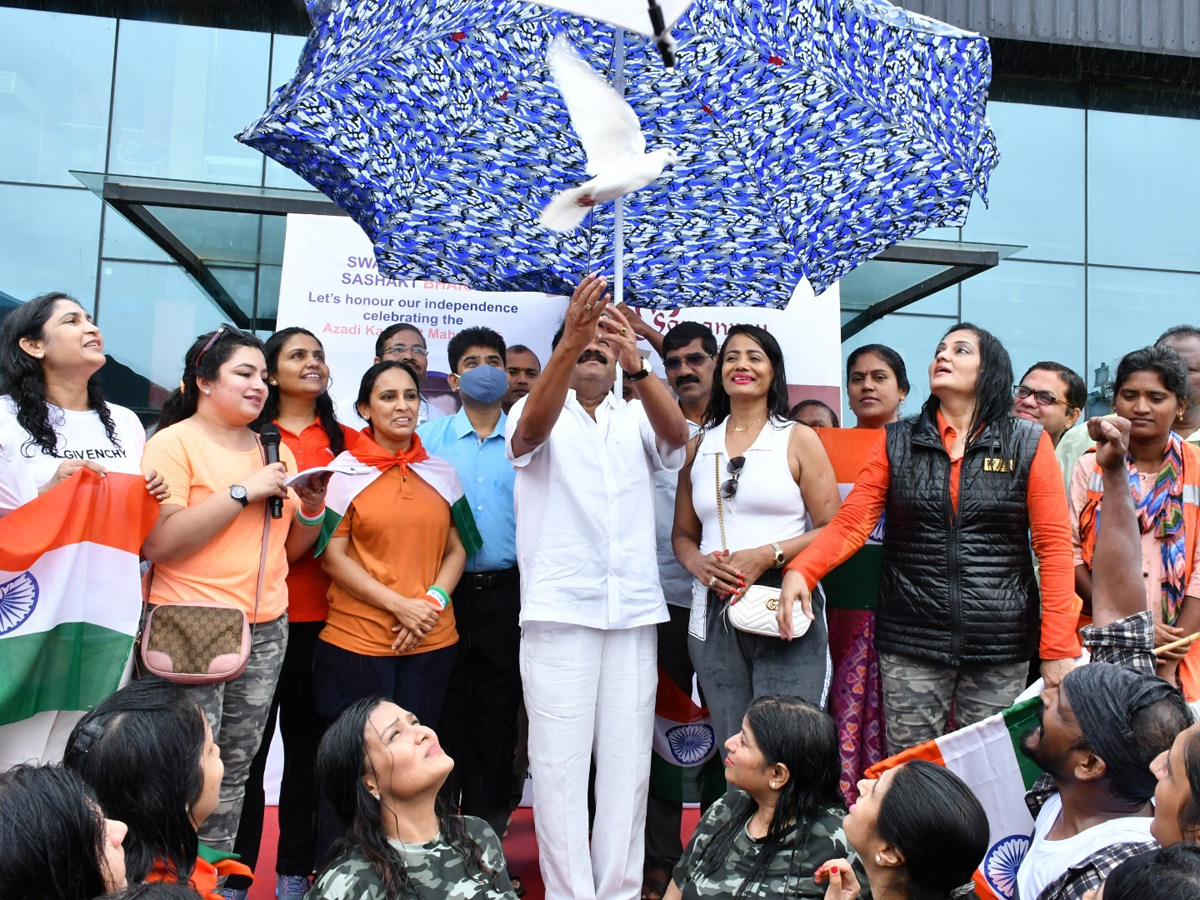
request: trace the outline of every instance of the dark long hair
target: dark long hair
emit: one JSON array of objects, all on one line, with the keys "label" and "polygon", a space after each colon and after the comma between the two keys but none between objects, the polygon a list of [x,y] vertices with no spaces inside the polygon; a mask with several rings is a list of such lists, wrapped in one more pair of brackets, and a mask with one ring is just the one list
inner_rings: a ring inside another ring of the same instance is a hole
[{"label": "dark long hair", "polygon": [[[315,403],[318,420],[329,441],[329,448],[335,457],[346,449],[345,438],[336,416],[332,399],[327,390],[316,398]],[[289,339],[296,335],[305,335],[316,341],[323,351],[323,344],[312,332],[301,327],[289,327],[276,332],[267,340],[264,350],[269,376],[277,375],[279,357]],[[263,425],[273,422],[279,416],[279,385],[268,382],[268,395],[261,414],[252,426],[255,431],[259,431]]]},{"label": "dark long hair", "polygon": [[8,900],[90,900],[105,893],[105,830],[104,815],[94,793],[77,774],[59,767],[39,767],[19,765],[0,775],[0,897]]},{"label": "dark long hair", "polygon": [[736,324],[729,329],[718,353],[715,376],[704,418],[704,428],[711,428],[728,417],[730,410],[729,397],[724,388],[722,374],[725,357],[731,339],[738,335],[746,335],[761,347],[772,367],[773,377],[767,396],[767,406],[770,419],[787,419],[789,409],[788,386],[782,350],[777,340],[766,330],[758,326],[747,324]]},{"label": "dark long hair", "polygon": [[[991,424],[1002,458],[1007,459],[1011,456],[1012,437],[1016,420],[1011,415],[1013,391],[1013,370],[1010,356],[999,340],[990,332],[968,321],[952,325],[944,334],[943,338],[956,331],[971,331],[979,343],[980,363],[975,392],[975,404],[964,445],[969,448],[979,439],[981,428]],[[922,406],[922,416],[935,423],[941,401],[932,393]]]},{"label": "dark long hair", "polygon": [[1200,730],[1185,738],[1183,750],[1184,769],[1190,791],[1190,795],[1180,812],[1179,829],[1187,840],[1200,841]]},{"label": "dark long hair", "polygon": [[131,882],[143,880],[159,862],[181,880],[186,881],[195,867],[198,839],[188,811],[200,800],[204,785],[202,762],[205,739],[204,714],[182,687],[156,678],[135,681],[106,698],[75,726],[69,739],[63,764],[79,773],[94,789],[108,815],[125,822],[129,830],[125,840],[127,874]]},{"label": "dark long hair", "polygon": [[[385,897],[394,898],[407,897],[412,889],[404,858],[389,842],[383,822],[383,804],[374,798],[365,786],[363,778],[371,769],[366,733],[371,713],[387,699],[377,696],[359,700],[348,707],[328,729],[320,742],[316,762],[316,776],[318,785],[328,798],[347,832],[334,843],[328,854],[331,861],[350,851],[362,853],[383,886]],[[468,832],[463,820],[439,794],[436,810],[442,837],[465,862],[468,870],[494,880],[497,874],[484,866],[481,849]]]},{"label": "dark long hair", "polygon": [[[250,347],[263,351],[263,342],[253,335],[223,324],[219,329],[220,333],[210,332],[200,335],[185,354],[184,368],[179,387],[172,392],[164,404],[156,429],[161,430],[188,418],[196,413],[200,390],[196,379],[215,380],[221,367],[239,347]],[[215,340],[209,345],[215,334]]]},{"label": "dark long hair", "polygon": [[[792,877],[798,858],[806,849],[814,819],[825,809],[843,806],[838,786],[840,771],[837,730],[832,717],[797,696],[761,696],[752,701],[746,713],[747,723],[768,766],[780,763],[788,767],[790,776],[779,795],[762,849],[734,896],[739,899],[761,882],[793,823],[798,831],[792,851],[788,880]],[[698,862],[699,872],[711,876],[725,863],[735,841],[757,809],[757,802],[748,794],[742,793],[733,803],[732,818],[716,832]],[[780,893],[787,894],[787,883]]]},{"label": "dark long hair", "polygon": [[1151,897],[1155,900],[1193,900],[1200,895],[1200,847],[1187,842],[1181,842],[1168,847],[1149,850],[1125,860],[1110,873],[1104,884],[1104,900],[1144,900]]},{"label": "dark long hair", "polygon": [[918,760],[906,763],[895,770],[889,787],[880,802],[876,827],[880,837],[900,850],[904,854],[906,874],[912,900],[943,900],[970,882],[989,847],[989,827],[986,813],[975,795],[962,779],[944,767]]},{"label": "dark long hair", "polygon": [[[42,363],[22,350],[19,344],[21,339],[41,340],[44,336],[44,327],[59,300],[79,302],[63,292],[48,292],[40,295],[11,311],[0,329],[0,393],[11,395],[16,406],[17,423],[31,436],[21,449],[26,456],[33,445],[48,455],[55,457],[58,439],[49,420],[45,378]],[[111,412],[103,396],[98,371],[89,378],[87,385],[87,400],[89,408],[96,412],[103,424],[107,437],[118,450],[120,446]]]}]

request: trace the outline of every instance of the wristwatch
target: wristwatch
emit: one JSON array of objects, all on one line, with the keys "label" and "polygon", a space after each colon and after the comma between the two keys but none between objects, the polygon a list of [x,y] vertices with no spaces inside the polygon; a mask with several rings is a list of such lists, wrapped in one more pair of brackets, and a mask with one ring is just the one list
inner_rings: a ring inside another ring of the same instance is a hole
[{"label": "wristwatch", "polygon": [[247,507],[249,502],[247,492],[243,485],[234,484],[229,489],[230,496],[241,504],[243,508]]},{"label": "wristwatch", "polygon": [[640,369],[633,374],[623,370],[625,379],[632,383],[639,381],[649,376],[652,372],[652,367],[647,359],[642,358],[642,364]]},{"label": "wristwatch", "polygon": [[774,568],[782,568],[786,562],[786,557],[779,543],[774,541],[773,540],[770,544],[774,552]]}]

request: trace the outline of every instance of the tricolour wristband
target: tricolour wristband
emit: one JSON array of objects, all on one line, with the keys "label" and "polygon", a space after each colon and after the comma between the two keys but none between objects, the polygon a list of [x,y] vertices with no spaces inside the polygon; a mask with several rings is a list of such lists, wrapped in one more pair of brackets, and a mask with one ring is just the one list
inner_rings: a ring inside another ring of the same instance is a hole
[{"label": "tricolour wristband", "polygon": [[314,517],[310,518],[305,515],[302,509],[298,510],[296,516],[300,523],[307,526],[314,526],[322,523],[325,510],[323,505],[320,510]]},{"label": "tricolour wristband", "polygon": [[444,610],[449,604],[450,598],[447,592],[436,584],[427,589],[425,597],[438,606],[439,610]]}]

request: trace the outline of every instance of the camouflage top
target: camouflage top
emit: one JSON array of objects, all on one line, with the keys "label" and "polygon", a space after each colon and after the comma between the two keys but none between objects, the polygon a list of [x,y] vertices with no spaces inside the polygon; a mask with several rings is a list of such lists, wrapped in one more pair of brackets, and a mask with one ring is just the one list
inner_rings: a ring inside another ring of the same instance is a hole
[{"label": "camouflage top", "polygon": [[[517,900],[506,872],[506,863],[499,840],[487,822],[474,817],[464,817],[468,832],[481,848],[484,866],[497,874],[489,876],[481,872],[469,872],[463,857],[440,836],[425,844],[406,844],[396,841],[390,842],[405,860],[410,881],[415,888],[406,896],[426,900]],[[342,855],[320,874],[311,890],[306,895],[306,900],[397,900],[386,895],[381,881],[358,850],[352,850]]]},{"label": "camouflage top", "polygon": [[[853,863],[865,896],[869,896],[865,875],[843,832],[842,826],[845,810],[838,807],[828,807],[820,812],[813,822],[807,842],[793,866],[793,856],[799,829],[793,824],[785,834],[781,846],[769,864],[762,881],[757,886],[748,886],[744,898],[808,898],[823,900],[827,886],[814,883],[814,870],[830,859],[846,857]],[[674,870],[673,877],[685,900],[707,900],[711,898],[733,898],[750,871],[765,841],[752,839],[744,828],[740,830],[723,865],[709,877],[700,873],[699,864],[705,850],[720,828],[733,818],[733,808],[742,792],[732,791],[716,802],[701,819],[685,852]]]}]

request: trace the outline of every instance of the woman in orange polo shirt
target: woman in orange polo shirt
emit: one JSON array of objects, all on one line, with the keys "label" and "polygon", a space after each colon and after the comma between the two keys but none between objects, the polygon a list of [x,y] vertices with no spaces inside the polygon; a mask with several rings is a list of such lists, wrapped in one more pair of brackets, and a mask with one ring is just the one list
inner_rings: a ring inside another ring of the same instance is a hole
[{"label": "woman in orange polo shirt", "polygon": [[[252,624],[252,649],[244,673],[229,682],[188,686],[186,690],[203,710],[226,763],[218,810],[205,823],[200,839],[226,854],[233,851],[249,768],[261,740],[287,643],[287,562],[306,553],[316,540],[324,507],[325,483],[285,489],[284,478],[297,467],[290,449],[280,446],[280,462],[267,465],[258,437],[249,427],[261,413],[267,394],[267,374],[262,342],[227,325],[199,338],[187,352],[180,388],[167,400],[157,430],[142,454],[142,471],[157,470],[168,490],[159,519],[143,544],[143,555],[155,564],[149,591],[149,604],[208,600],[242,608]],[[270,517],[267,500],[282,498],[283,517]]]},{"label": "woman in orange polo shirt", "polygon": [[[880,657],[888,750],[892,753],[943,734],[952,713],[959,728],[1007,708],[1025,686],[1029,661],[1040,645],[1043,676],[1056,684],[1081,652],[1074,628],[1080,605],[1075,595],[1066,497],[1050,440],[1038,425],[1011,417],[1012,366],[1008,353],[992,334],[967,322],[952,327],[939,343],[929,369],[931,395],[917,417],[890,424],[834,520],[787,568],[780,606],[781,626],[790,630],[794,601],[801,600],[804,614],[810,616],[810,587],[863,545],[886,508],[886,521],[875,642]],[[1042,571],[1040,597],[1030,552],[1030,537]]]},{"label": "woman in orange polo shirt", "polygon": [[[332,581],[328,594],[329,614],[314,651],[314,687],[318,714],[329,723],[357,699],[379,695],[414,713],[421,722],[434,723],[438,720],[458,638],[449,597],[461,576],[467,555],[447,498],[421,473],[439,462],[458,486],[449,463],[427,455],[416,433],[420,401],[415,372],[403,362],[387,361],[373,365],[362,378],[356,409],[368,422],[349,454],[371,474],[365,487],[358,487],[319,558]],[[330,491],[341,492],[359,476],[337,474]]]},{"label": "woman in orange polo shirt", "polygon": [[[263,777],[278,716],[283,739],[284,761],[279,791],[279,841],[276,859],[276,892],[279,900],[294,900],[307,892],[317,862],[314,829],[316,791],[313,774],[317,749],[324,729],[316,711],[312,687],[312,655],[328,611],[327,592],[331,581],[310,551],[290,563],[287,577],[289,634],[287,648],[262,742],[251,766],[235,850],[243,863],[253,870],[259,857],[265,804]],[[268,395],[255,429],[272,422],[279,427],[283,443],[295,456],[298,472],[326,465],[355,442],[359,433],[338,422],[328,390],[332,380],[322,344],[311,332],[298,326],[278,330],[264,345],[268,374]],[[250,883],[230,878],[227,888],[248,888]]]}]

